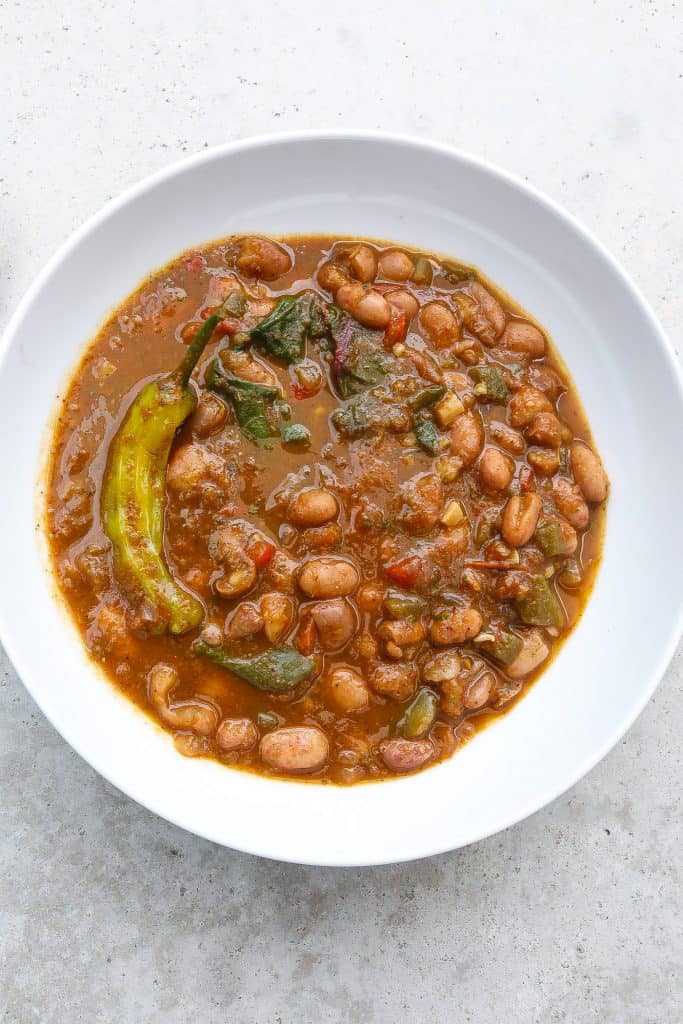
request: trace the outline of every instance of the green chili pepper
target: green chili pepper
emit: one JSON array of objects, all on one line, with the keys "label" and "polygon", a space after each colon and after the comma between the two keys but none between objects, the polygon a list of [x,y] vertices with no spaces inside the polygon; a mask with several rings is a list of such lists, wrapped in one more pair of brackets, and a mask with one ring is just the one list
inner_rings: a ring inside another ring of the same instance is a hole
[{"label": "green chili pepper", "polygon": [[437,717],[439,702],[438,695],[428,688],[423,687],[418,692],[414,699],[396,725],[397,734],[409,739],[417,739],[426,735]]},{"label": "green chili pepper", "polygon": [[314,670],[315,662],[311,659],[303,656],[295,648],[286,646],[271,649],[259,654],[246,657],[233,656],[228,650],[222,647],[213,647],[198,639],[192,647],[197,653],[261,690],[273,693],[284,693],[293,689]]},{"label": "green chili pepper", "polygon": [[564,623],[564,617],[560,603],[543,576],[533,577],[530,588],[525,595],[517,600],[517,606],[520,617],[525,624],[532,625],[561,627]]},{"label": "green chili pepper", "polygon": [[280,395],[279,389],[244,380],[227,373],[218,355],[212,362],[206,374],[206,383],[209,388],[225,395],[230,401],[234,409],[238,424],[244,433],[256,444],[263,445],[271,438],[277,436],[279,432],[277,428],[268,418],[268,408]]},{"label": "green chili pepper", "polygon": [[523,641],[519,636],[507,630],[501,628],[494,630],[486,630],[492,633],[492,638],[483,640],[477,642],[477,647],[496,660],[507,665],[515,659],[522,649]]},{"label": "green chili pepper", "polygon": [[439,445],[439,434],[432,420],[428,419],[421,419],[416,422],[415,427],[415,435],[418,442],[421,447],[430,454],[436,454],[440,450]]},{"label": "green chili pepper", "polygon": [[470,377],[476,383],[475,392],[491,402],[505,402],[510,395],[502,373],[497,367],[486,365],[473,367],[469,372]]},{"label": "green chili pepper", "polygon": [[167,629],[174,634],[184,633],[200,624],[204,613],[203,604],[171,576],[162,553],[166,470],[171,446],[177,430],[196,406],[196,394],[188,381],[218,322],[226,314],[222,307],[205,321],[192,342],[178,368],[144,385],[130,406],[110,446],[102,493],[102,510],[104,529],[112,544],[115,574],[122,585],[142,596],[150,606],[156,630],[162,632]]},{"label": "green chili pepper", "polygon": [[416,412],[425,408],[433,404],[445,395],[446,391],[445,387],[441,385],[431,385],[410,398],[407,403],[412,412]]}]

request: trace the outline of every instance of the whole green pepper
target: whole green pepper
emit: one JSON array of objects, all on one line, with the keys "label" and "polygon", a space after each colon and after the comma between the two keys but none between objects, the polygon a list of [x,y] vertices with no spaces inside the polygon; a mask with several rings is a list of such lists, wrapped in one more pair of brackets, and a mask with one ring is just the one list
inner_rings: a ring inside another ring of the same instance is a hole
[{"label": "whole green pepper", "polygon": [[166,472],[170,450],[176,432],[196,406],[196,394],[188,381],[218,322],[225,314],[222,306],[215,314],[207,318],[189,347],[179,367],[144,385],[131,404],[110,446],[102,491],[102,510],[104,530],[112,544],[115,574],[122,586],[142,596],[150,608],[154,625],[159,632],[183,633],[195,627],[203,620],[204,608],[200,601],[172,578],[163,556],[163,528]]},{"label": "whole green pepper", "polygon": [[262,653],[244,657],[235,656],[223,647],[213,647],[198,639],[193,648],[197,653],[248,682],[259,689],[273,693],[285,693],[293,689],[314,670],[315,664],[313,660],[302,655],[294,648],[286,646],[269,649]]}]

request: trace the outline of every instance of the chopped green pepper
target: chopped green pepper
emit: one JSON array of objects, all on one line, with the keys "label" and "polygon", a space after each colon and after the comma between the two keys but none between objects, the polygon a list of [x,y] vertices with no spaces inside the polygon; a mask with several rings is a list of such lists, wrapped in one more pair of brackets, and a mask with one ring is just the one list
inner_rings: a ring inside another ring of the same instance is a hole
[{"label": "chopped green pepper", "polygon": [[407,404],[411,411],[416,412],[432,405],[445,395],[446,391],[445,387],[441,385],[431,385],[414,395],[409,399]]},{"label": "chopped green pepper", "polygon": [[295,648],[286,646],[268,650],[262,653],[246,657],[236,657],[223,647],[213,647],[198,639],[192,647],[197,653],[261,690],[273,693],[286,693],[293,689],[313,671],[316,663],[311,659],[303,656]]},{"label": "chopped green pepper", "polygon": [[478,641],[477,645],[482,651],[503,664],[508,664],[514,660],[523,648],[523,641],[519,636],[503,628],[489,629],[486,632],[492,634],[491,638]]},{"label": "chopped green pepper", "polygon": [[431,284],[433,276],[433,272],[431,262],[426,257],[418,257],[415,262],[413,271],[411,275],[411,281],[418,286],[427,286]]},{"label": "chopped green pepper", "polygon": [[232,292],[226,300],[223,307],[225,312],[236,318],[240,318],[245,314],[247,307],[247,301],[245,293],[240,289]]},{"label": "chopped green pepper", "polygon": [[559,522],[555,519],[548,518],[542,521],[537,525],[535,533],[535,538],[540,548],[547,557],[553,557],[565,553],[566,546],[564,536]]},{"label": "chopped green pepper", "polygon": [[561,627],[564,623],[564,617],[560,603],[543,576],[537,576],[532,579],[531,584],[527,592],[516,601],[520,617],[525,624],[532,625]]},{"label": "chopped green pepper", "polygon": [[475,393],[480,395],[490,402],[505,402],[510,395],[501,370],[493,366],[485,365],[473,367],[469,372],[470,377],[475,383]]},{"label": "chopped green pepper", "polygon": [[256,444],[263,445],[278,434],[277,428],[269,419],[267,414],[269,407],[279,396],[279,389],[241,379],[230,374],[225,369],[219,357],[215,357],[206,373],[206,384],[211,389],[227,396],[233,406],[238,423],[243,432]]},{"label": "chopped green pepper", "polygon": [[439,703],[438,694],[426,687],[422,687],[395,726],[397,734],[409,739],[419,739],[428,733],[437,716]]},{"label": "chopped green pepper", "polygon": [[418,596],[402,594],[391,590],[383,599],[383,606],[387,613],[394,619],[408,619],[410,620],[418,618],[427,611],[428,606],[427,601]]},{"label": "chopped green pepper", "polygon": [[440,450],[439,443],[439,434],[432,420],[430,419],[420,419],[415,424],[415,435],[419,444],[424,450],[430,454],[436,454]]}]

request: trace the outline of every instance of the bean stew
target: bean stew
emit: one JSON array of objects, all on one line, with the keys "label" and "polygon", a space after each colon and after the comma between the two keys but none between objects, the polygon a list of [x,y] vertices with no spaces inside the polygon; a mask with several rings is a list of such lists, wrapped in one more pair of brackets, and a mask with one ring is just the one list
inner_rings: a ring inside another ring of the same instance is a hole
[{"label": "bean stew", "polygon": [[88,650],[115,686],[173,734],[178,751],[273,775],[347,784],[411,773],[449,756],[481,726],[510,708],[548,663],[581,614],[599,561],[608,482],[573,384],[543,329],[472,267],[403,246],[355,239],[239,236],[184,254],[148,279],[108,320],[89,347],[62,398],[52,440],[46,495],[46,528],[57,582]]}]

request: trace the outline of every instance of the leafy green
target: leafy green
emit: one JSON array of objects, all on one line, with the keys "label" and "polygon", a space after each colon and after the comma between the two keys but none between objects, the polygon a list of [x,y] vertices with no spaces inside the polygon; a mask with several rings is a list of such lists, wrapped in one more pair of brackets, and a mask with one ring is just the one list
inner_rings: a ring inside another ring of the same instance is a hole
[{"label": "leafy green", "polygon": [[297,423],[284,425],[281,432],[283,443],[297,444],[301,445],[310,443],[311,437],[310,431],[303,424]]},{"label": "leafy green", "polygon": [[339,323],[341,313],[336,307],[330,306],[315,292],[308,290],[293,296],[282,296],[273,309],[251,332],[251,339],[264,347],[269,353],[278,357],[289,363],[296,363],[304,358],[307,339],[320,337]]},{"label": "leafy green", "polygon": [[345,399],[356,395],[382,381],[391,358],[383,348],[382,333],[365,328],[348,317],[344,317],[330,330],[334,346],[333,377],[340,395]]},{"label": "leafy green", "polygon": [[265,445],[269,439],[278,435],[278,429],[268,416],[268,412],[280,394],[278,389],[238,378],[228,373],[217,356],[209,366],[206,375],[206,384],[211,389],[225,395],[230,401],[234,409],[237,421],[244,434],[258,445]]},{"label": "leafy green", "polygon": [[315,664],[313,660],[302,655],[294,648],[286,646],[271,649],[259,654],[246,657],[236,657],[223,647],[213,647],[198,639],[194,645],[194,649],[197,653],[261,690],[273,693],[286,693],[293,689],[314,670]]},{"label": "leafy green", "polygon": [[439,450],[439,434],[432,420],[430,419],[419,419],[415,425],[415,435],[420,446],[430,454],[436,454]]}]

